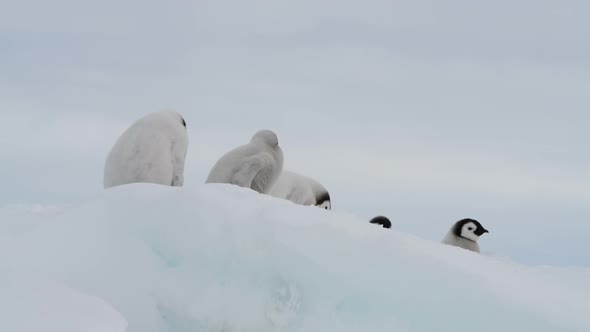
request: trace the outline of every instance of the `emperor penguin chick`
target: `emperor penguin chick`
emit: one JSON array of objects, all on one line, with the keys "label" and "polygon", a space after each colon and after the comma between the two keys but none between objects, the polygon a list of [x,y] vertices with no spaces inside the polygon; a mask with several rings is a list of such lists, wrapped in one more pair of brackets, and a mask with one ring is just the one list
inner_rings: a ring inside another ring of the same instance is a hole
[{"label": "emperor penguin chick", "polygon": [[384,228],[388,229],[391,228],[392,224],[390,220],[387,217],[383,216],[379,216],[372,218],[370,221],[370,223],[380,225]]},{"label": "emperor penguin chick", "polygon": [[269,194],[273,196],[291,201],[296,204],[309,206],[311,205],[320,207],[322,209],[331,210],[331,200],[329,192],[323,185],[311,178],[289,171],[283,171],[274,185]]},{"label": "emperor penguin chick", "polygon": [[485,233],[489,233],[477,220],[471,219],[463,219],[456,222],[451,228],[443,240],[442,243],[463,248],[475,252],[480,253],[480,248],[477,242],[480,236]]},{"label": "emperor penguin chick", "polygon": [[256,133],[248,144],[240,146],[228,152],[219,159],[210,172],[208,177],[205,183],[226,183],[252,189],[260,193],[264,194],[268,193],[278,178],[283,168],[283,152],[279,144],[277,135],[273,132],[269,130],[261,130]]},{"label": "emperor penguin chick", "polygon": [[179,113],[172,111],[162,111],[149,114],[138,120],[127,129],[118,139],[108,154],[104,169],[104,189],[125,184],[142,182],[173,186],[182,186],[184,181],[184,167],[188,144],[188,139],[185,121]]}]

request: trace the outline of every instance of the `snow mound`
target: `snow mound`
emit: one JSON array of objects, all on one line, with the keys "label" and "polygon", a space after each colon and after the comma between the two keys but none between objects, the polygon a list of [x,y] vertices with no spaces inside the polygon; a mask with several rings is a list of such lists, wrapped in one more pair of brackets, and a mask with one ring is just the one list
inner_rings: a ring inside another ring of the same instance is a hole
[{"label": "snow mound", "polygon": [[21,276],[15,277],[3,273],[0,277],[0,310],[2,317],[0,324],[0,331],[31,332],[41,331],[48,332],[125,332],[127,324],[125,319],[102,300],[80,293],[59,284]]},{"label": "snow mound", "polygon": [[53,205],[32,204],[34,205],[20,204],[9,204],[0,206],[0,237],[6,233],[22,233],[33,227],[36,223],[44,221],[46,217],[58,215],[66,211],[66,208]]},{"label": "snow mound", "polygon": [[94,201],[39,222],[18,233],[0,231],[0,257],[6,270],[12,274],[53,280],[104,300],[124,316],[128,323],[127,331],[453,331],[589,331],[590,325],[590,269],[574,268],[529,267],[420,239],[378,227],[356,217],[295,204],[234,186],[213,184],[181,188],[144,184],[135,184],[110,189]]}]

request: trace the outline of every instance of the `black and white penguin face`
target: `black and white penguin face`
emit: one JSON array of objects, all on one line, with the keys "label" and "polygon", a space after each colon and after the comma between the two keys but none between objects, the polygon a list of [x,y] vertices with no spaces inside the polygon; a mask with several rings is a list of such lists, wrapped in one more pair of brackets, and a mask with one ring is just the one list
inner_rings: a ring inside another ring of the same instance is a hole
[{"label": "black and white penguin face", "polygon": [[325,201],[320,204],[316,206],[320,207],[319,208],[327,210],[331,210],[331,202],[328,200]]},{"label": "black and white penguin face", "polygon": [[327,210],[331,210],[331,200],[330,196],[328,192],[322,192],[318,194],[316,194],[316,203],[315,205],[323,209]]},{"label": "black and white penguin face", "polygon": [[269,130],[262,130],[260,131],[259,131],[252,137],[251,142],[259,142],[274,148],[278,147],[279,144],[277,135],[273,132]]},{"label": "black and white penguin face", "polygon": [[489,231],[484,228],[478,221],[471,219],[464,219],[457,222],[454,228],[455,234],[459,236],[470,240],[476,242],[478,241],[479,237],[485,233],[489,233]]}]

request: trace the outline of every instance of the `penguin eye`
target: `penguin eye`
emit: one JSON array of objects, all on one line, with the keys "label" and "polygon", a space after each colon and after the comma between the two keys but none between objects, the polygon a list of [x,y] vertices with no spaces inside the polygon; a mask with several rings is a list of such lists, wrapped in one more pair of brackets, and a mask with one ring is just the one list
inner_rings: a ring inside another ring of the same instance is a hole
[{"label": "penguin eye", "polygon": [[468,230],[471,231],[474,229],[472,227],[468,227]]}]

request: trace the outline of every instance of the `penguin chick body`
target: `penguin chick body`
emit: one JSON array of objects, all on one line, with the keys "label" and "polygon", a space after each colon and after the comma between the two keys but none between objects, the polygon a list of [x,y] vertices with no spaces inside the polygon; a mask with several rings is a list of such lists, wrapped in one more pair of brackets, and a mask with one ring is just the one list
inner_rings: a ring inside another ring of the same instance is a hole
[{"label": "penguin chick body", "polygon": [[252,189],[260,193],[266,194],[272,187],[278,178],[282,170],[283,164],[283,151],[279,145],[278,138],[275,133],[269,130],[261,130],[254,135],[249,143],[238,147],[228,152],[219,159],[210,172],[208,177],[205,183],[226,183]]},{"label": "penguin chick body", "polygon": [[288,200],[300,205],[314,205],[327,210],[331,210],[331,200],[329,192],[322,184],[311,178],[289,171],[283,171],[274,185],[269,194],[276,197]]},{"label": "penguin chick body", "polygon": [[133,183],[152,183],[171,186],[182,186],[184,182],[184,167],[188,144],[188,137],[186,129],[186,123],[179,113],[172,111],[162,111],[149,114],[138,120],[127,129],[118,139],[107,156],[104,169],[104,188]]}]

